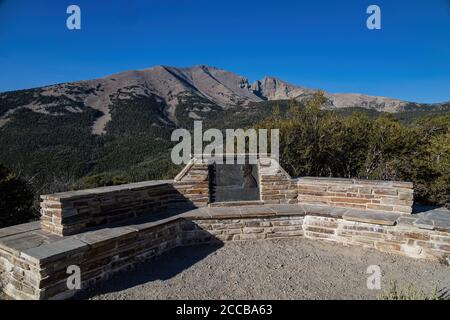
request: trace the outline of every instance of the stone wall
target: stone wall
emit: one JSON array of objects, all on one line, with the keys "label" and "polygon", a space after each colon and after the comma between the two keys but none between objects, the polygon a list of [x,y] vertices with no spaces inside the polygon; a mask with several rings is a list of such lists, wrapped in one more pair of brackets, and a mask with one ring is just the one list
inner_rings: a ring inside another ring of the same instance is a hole
[{"label": "stone wall", "polygon": [[310,239],[331,241],[345,245],[351,245],[374,249],[385,252],[399,254],[414,258],[419,258],[440,261],[450,256],[450,233],[433,230],[421,230],[407,225],[393,226],[351,221],[339,218],[308,215],[304,216],[293,216],[262,218],[234,219],[218,219],[194,220],[190,230],[184,232],[184,236],[191,239],[190,243],[195,243],[198,236],[209,234],[222,241],[258,240],[280,238],[293,238],[304,237]]},{"label": "stone wall", "polygon": [[447,232],[443,232],[419,229],[406,225],[393,226],[373,224],[346,220],[337,218],[314,216],[305,217],[303,228],[307,238],[325,240],[340,243],[346,245],[353,245],[376,249],[380,251],[404,255],[415,258],[421,258],[439,260],[450,256],[450,234]]},{"label": "stone wall", "polygon": [[[261,203],[270,204],[286,204],[297,203],[297,181],[292,179],[289,175],[279,164],[277,160],[266,156],[267,157],[258,157],[257,162],[258,167],[260,194]],[[185,200],[188,199],[197,207],[204,207],[210,204],[209,176],[210,168],[214,163],[208,158],[202,160],[194,157],[191,161],[174,180],[174,186],[185,198],[178,207],[185,207],[187,204]],[[236,201],[228,204],[234,206],[240,203],[243,205],[246,203],[252,204],[256,201]],[[217,203],[211,205],[218,206],[226,206],[226,203]]]},{"label": "stone wall", "polygon": [[141,262],[149,260],[174,247],[180,245],[180,220],[176,219],[162,224],[149,223],[136,226],[119,227],[112,229],[103,229],[63,238],[57,241],[24,251],[18,256],[0,250],[2,258],[12,262],[3,274],[2,278],[6,284],[4,291],[9,295],[18,299],[61,299],[73,296],[78,290],[69,290],[67,285],[68,273],[68,267],[72,265],[80,268],[81,274],[81,288],[85,289],[108,278],[112,275],[130,268]]},{"label": "stone wall", "polygon": [[259,158],[259,167],[261,200],[266,204],[286,204],[297,203],[297,190],[296,181],[291,178],[287,172],[283,170],[283,169],[275,159],[271,158]]},{"label": "stone wall", "polygon": [[193,220],[190,224],[186,224],[183,235],[185,243],[190,244],[198,243],[198,239],[201,239],[208,235],[213,235],[215,239],[222,241],[263,240],[261,239],[285,238],[298,237],[303,236],[304,232],[302,227],[304,218],[301,216],[293,216],[289,217],[254,218],[234,219],[213,219]]},{"label": "stone wall", "polygon": [[167,209],[171,200],[177,192],[173,186],[171,181],[150,181],[137,183],[60,193],[41,196],[42,200],[41,205],[41,224],[43,230],[54,234],[63,235],[69,235],[78,233],[92,227],[105,225],[122,220],[163,211]]},{"label": "stone wall", "polygon": [[173,184],[178,193],[171,201],[171,208],[203,207],[207,206],[209,202],[209,167],[208,162],[195,158],[190,161],[190,162],[175,178]]},{"label": "stone wall", "polygon": [[383,181],[360,180],[356,179],[321,178],[306,177],[297,179],[298,193],[298,203],[323,204],[339,207],[348,207],[369,210],[387,211],[405,214],[411,214],[413,201],[413,185],[409,182]]},{"label": "stone wall", "polygon": [[39,270],[31,264],[25,259],[21,257],[21,249],[29,246],[33,240],[33,235],[27,235],[24,242],[22,235],[29,232],[38,232],[40,228],[38,223],[34,222],[0,229],[0,239],[8,238],[8,241],[3,241],[0,245],[0,289],[10,296],[16,299],[38,299],[35,295],[35,289],[39,287],[41,278],[39,275]]},{"label": "stone wall", "polygon": [[[278,238],[303,238],[330,241],[346,245],[355,245],[418,258],[431,259],[444,261],[450,257],[450,225],[435,220],[433,230],[415,226],[416,218],[390,213],[369,213],[360,210],[295,204],[289,205],[255,206],[243,208],[204,208],[192,210],[183,214],[155,221],[142,222],[111,228],[105,228],[65,237],[56,237],[46,244],[47,235],[38,233],[33,225],[28,231],[13,229],[1,229],[0,238],[0,277],[5,284],[5,292],[16,299],[58,299],[67,298],[76,294],[78,290],[68,290],[67,285],[67,268],[72,265],[80,267],[82,284],[80,288],[85,289],[106,279],[119,272],[128,270],[141,262],[149,260],[175,247],[203,243],[235,241],[260,240]],[[36,247],[31,244],[34,240]]]}]

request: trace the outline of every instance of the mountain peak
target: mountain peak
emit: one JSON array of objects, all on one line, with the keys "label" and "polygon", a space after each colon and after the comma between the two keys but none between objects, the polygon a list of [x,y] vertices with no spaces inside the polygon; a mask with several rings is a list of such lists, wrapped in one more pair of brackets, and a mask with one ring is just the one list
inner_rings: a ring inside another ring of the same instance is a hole
[{"label": "mountain peak", "polygon": [[[65,97],[69,103],[76,101],[103,113],[95,122],[93,126],[93,132],[97,134],[103,133],[106,125],[111,119],[110,109],[113,103],[121,103],[127,100],[151,96],[165,105],[164,113],[168,120],[177,124],[177,108],[181,105],[190,109],[189,113],[192,119],[200,119],[207,116],[211,107],[230,108],[244,106],[251,102],[260,102],[266,100],[284,100],[295,99],[300,101],[312,95],[317,90],[305,88],[291,84],[272,76],[267,76],[249,85],[248,79],[232,72],[212,66],[199,64],[184,68],[159,65],[147,69],[126,71],[98,79],[53,85],[35,89],[28,100],[20,104],[14,104],[8,103],[8,109],[0,115],[0,126],[8,121],[8,117],[17,109],[26,108],[35,112],[52,113],[52,104],[44,104],[39,96],[46,96],[46,100],[56,100]],[[360,107],[390,112],[399,112],[407,103],[400,100],[356,94],[325,94],[328,108]],[[7,98],[8,94],[0,94],[0,101]],[[66,112],[74,112],[75,108],[66,108]]]}]

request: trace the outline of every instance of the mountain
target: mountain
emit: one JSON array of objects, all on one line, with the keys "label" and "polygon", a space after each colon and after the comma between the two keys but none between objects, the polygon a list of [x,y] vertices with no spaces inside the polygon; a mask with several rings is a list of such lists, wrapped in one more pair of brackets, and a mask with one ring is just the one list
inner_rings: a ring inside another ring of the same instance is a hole
[{"label": "mountain", "polygon": [[[54,116],[58,116],[69,113],[80,114],[89,109],[97,112],[91,128],[92,133],[97,135],[104,134],[111,119],[114,106],[128,101],[150,99],[163,107],[153,119],[151,125],[158,127],[168,127],[180,125],[192,120],[209,118],[212,111],[218,112],[232,108],[247,106],[251,103],[257,103],[265,101],[295,99],[300,101],[313,94],[316,90],[297,86],[269,76],[250,84],[246,78],[217,68],[200,65],[188,68],[179,68],[164,66],[158,66],[142,70],[122,72],[98,79],[59,84],[33,89],[0,93],[0,128],[12,119],[12,115],[20,109],[26,109],[36,113]],[[412,107],[421,109],[428,106],[389,98],[355,94],[336,94],[326,93],[327,102],[324,107],[328,109],[357,107],[386,112],[400,112]]]},{"label": "mountain", "polygon": [[[272,115],[275,108],[281,116],[289,115],[290,99],[303,100],[316,90],[299,87],[274,78],[268,77],[250,84],[246,78],[227,71],[205,66],[182,68],[158,66],[144,70],[123,72],[98,79],[59,84],[38,88],[0,93],[0,162],[30,181],[36,194],[49,193],[75,188],[173,177],[179,170],[170,160],[170,150],[174,145],[170,138],[174,128],[192,128],[193,120],[202,120],[204,128],[247,128]],[[415,104],[393,99],[354,94],[326,94],[327,100],[324,108],[337,110],[343,115],[356,111],[362,111],[376,117],[379,110],[393,112],[395,117],[407,123],[419,116],[442,113],[450,109],[450,103],[427,105]]]}]

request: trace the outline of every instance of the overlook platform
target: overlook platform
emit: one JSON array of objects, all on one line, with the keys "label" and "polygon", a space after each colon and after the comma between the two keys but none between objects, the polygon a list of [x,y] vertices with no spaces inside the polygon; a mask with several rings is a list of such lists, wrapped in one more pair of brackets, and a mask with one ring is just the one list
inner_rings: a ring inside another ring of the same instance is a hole
[{"label": "overlook platform", "polygon": [[81,266],[82,288],[86,288],[109,277],[117,272],[131,268],[137,263],[149,260],[175,247],[203,243],[301,237],[336,242],[346,245],[356,245],[409,256],[414,258],[443,259],[450,257],[450,211],[443,209],[435,209],[406,216],[387,212],[368,212],[356,209],[338,208],[316,205],[259,205],[254,206],[223,208],[200,208],[182,212],[178,210],[157,214],[152,217],[133,219],[103,228],[69,236],[57,236],[42,230],[37,222],[0,229],[0,255],[3,269],[2,278],[6,283],[4,289],[7,294],[18,299],[30,299],[67,298],[76,294],[78,290],[67,290],[67,275],[66,270],[69,265]]},{"label": "overlook platform", "polygon": [[[448,263],[450,256],[450,214],[449,210],[420,208],[417,213],[412,210],[412,184],[407,182],[358,180],[354,179],[311,178],[293,179],[272,159],[263,158],[258,161],[255,180],[260,194],[257,201],[242,201],[214,202],[211,198],[215,187],[211,184],[212,164],[195,159],[172,181],[150,181],[118,186],[68,192],[42,196],[41,221],[0,229],[0,281],[4,292],[15,299],[62,299],[71,297],[119,272],[131,269],[141,262],[148,261],[173,248],[196,244],[235,241],[261,241],[270,239],[301,238],[328,241],[350,246],[360,246],[420,259],[428,259]],[[80,289],[68,287],[69,269],[72,265],[80,269]]]}]

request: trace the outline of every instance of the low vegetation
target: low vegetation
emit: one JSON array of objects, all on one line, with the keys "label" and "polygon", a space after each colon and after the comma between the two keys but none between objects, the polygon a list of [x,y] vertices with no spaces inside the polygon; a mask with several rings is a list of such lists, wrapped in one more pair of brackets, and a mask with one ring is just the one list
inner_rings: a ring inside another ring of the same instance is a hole
[{"label": "low vegetation", "polygon": [[33,199],[33,194],[26,182],[19,178],[5,167],[1,164],[0,167],[0,228],[28,221],[36,217],[32,209]]},{"label": "low vegetation", "polygon": [[[44,103],[53,103],[52,114],[34,112],[25,108],[16,110],[0,130],[0,163],[6,166],[10,171],[3,167],[2,185],[14,177],[17,181],[16,190],[1,196],[0,226],[26,221],[38,215],[38,195],[74,189],[111,185],[147,180],[173,178],[181,168],[170,161],[170,151],[174,144],[169,140],[173,129],[177,127],[192,128],[192,115],[203,121],[203,128],[280,128],[281,140],[280,156],[282,164],[292,176],[349,177],[388,180],[405,180],[414,182],[416,192],[415,200],[423,203],[444,205],[450,203],[450,112],[445,105],[426,112],[414,109],[396,114],[388,114],[361,108],[342,109],[334,111],[320,109],[324,102],[323,94],[319,93],[302,103],[291,101],[267,101],[234,108],[223,109],[197,97],[182,97],[176,112],[177,123],[173,123],[166,114],[165,104],[156,97],[123,92],[111,98],[111,121],[107,124],[106,133],[100,136],[91,134],[93,124],[102,114],[78,101],[66,98],[42,97],[36,91],[24,92],[15,95],[11,94],[2,100],[0,115],[19,99],[22,105],[39,98],[50,100]],[[69,112],[71,106],[81,112]]]},{"label": "low vegetation", "polygon": [[323,94],[319,93],[307,101],[304,106],[291,102],[285,116],[276,108],[272,115],[256,124],[258,128],[280,128],[280,158],[282,166],[293,176],[312,176],[358,178],[380,180],[398,180],[413,181],[415,188],[415,200],[422,203],[445,205],[450,205],[450,113],[420,117],[404,123],[389,114],[368,115],[360,112],[343,115],[337,112],[323,111],[319,108],[324,101]]},{"label": "low vegetation", "polygon": [[426,292],[411,285],[404,287],[399,287],[397,282],[393,281],[390,285],[389,289],[380,294],[378,298],[380,300],[449,300],[450,298],[448,290],[438,290],[437,286],[434,287],[432,291]]}]

